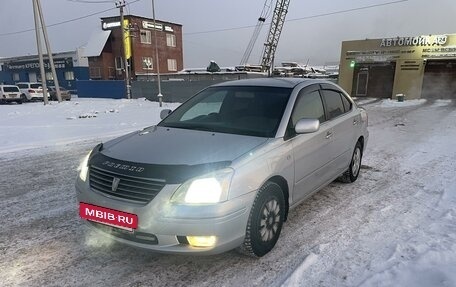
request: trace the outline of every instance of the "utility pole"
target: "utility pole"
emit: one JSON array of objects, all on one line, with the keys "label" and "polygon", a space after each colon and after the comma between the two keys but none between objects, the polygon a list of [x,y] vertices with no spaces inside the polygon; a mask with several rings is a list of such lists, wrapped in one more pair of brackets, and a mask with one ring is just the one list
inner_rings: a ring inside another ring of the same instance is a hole
[{"label": "utility pole", "polygon": [[34,17],[35,27],[37,46],[39,59],[41,78],[43,93],[43,97],[44,105],[48,105],[47,91],[46,80],[46,76],[44,66],[43,55],[42,50],[41,37],[39,29],[40,29],[39,25],[39,21],[38,16],[39,18],[38,5],[38,0],[32,0],[33,6]]},{"label": "utility pole", "polygon": [[130,88],[130,79],[128,67],[127,51],[128,47],[126,45],[126,33],[125,29],[130,29],[124,27],[124,13],[123,9],[125,6],[125,0],[119,0],[119,1],[115,3],[117,8],[119,8],[120,12],[120,23],[122,38],[123,57],[124,61],[125,77],[127,99],[131,99]]},{"label": "utility pole", "polygon": [[[61,94],[60,90],[59,83],[56,72],[52,53],[51,50],[50,44],[48,38],[47,29],[44,20],[44,18],[40,2],[39,0],[36,0],[37,7],[38,9],[39,17],[41,21],[41,25],[43,32],[44,39],[46,48],[53,77],[56,91],[57,99],[59,103],[62,102]],[[42,92],[44,93],[44,96],[47,100],[47,92],[46,89],[42,89],[46,92]]]},{"label": "utility pole", "polygon": [[159,59],[158,47],[157,34],[155,12],[154,0],[152,0],[153,23],[154,27],[153,26],[154,32],[155,52],[156,59],[157,73],[158,90],[158,94],[157,96],[159,100],[159,107],[163,107],[162,106],[163,99],[162,101],[163,96],[161,92],[161,82],[160,78]]}]

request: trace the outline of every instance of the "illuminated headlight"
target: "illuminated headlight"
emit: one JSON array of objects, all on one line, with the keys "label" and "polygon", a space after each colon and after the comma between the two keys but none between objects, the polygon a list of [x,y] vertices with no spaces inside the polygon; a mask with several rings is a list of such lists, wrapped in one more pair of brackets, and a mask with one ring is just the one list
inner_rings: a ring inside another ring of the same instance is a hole
[{"label": "illuminated headlight", "polygon": [[90,156],[92,152],[91,150],[83,159],[78,168],[79,174],[80,181],[81,180],[85,182],[87,178],[88,170],[88,163]]},{"label": "illuminated headlight", "polygon": [[208,204],[222,202],[227,200],[229,187],[230,187],[231,180],[234,173],[233,169],[228,168],[199,177],[191,179],[180,186],[173,195],[170,202],[181,204]]}]

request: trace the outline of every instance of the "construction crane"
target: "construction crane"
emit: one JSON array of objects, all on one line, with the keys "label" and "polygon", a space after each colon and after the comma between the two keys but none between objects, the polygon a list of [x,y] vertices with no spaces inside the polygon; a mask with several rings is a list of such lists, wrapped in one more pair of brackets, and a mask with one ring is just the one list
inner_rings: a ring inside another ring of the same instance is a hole
[{"label": "construction crane", "polygon": [[253,34],[248,45],[240,62],[240,66],[245,66],[248,62],[250,56],[263,25],[265,21],[269,16],[273,0],[265,0],[264,6],[254,30]]},{"label": "construction crane", "polygon": [[266,42],[264,43],[264,47],[263,54],[261,62],[261,67],[263,72],[267,72],[270,74],[273,68],[275,54],[281,33],[285,21],[286,13],[287,15],[290,0],[277,0],[272,19],[269,31]]},{"label": "construction crane", "polygon": [[[263,50],[261,62],[259,67],[262,72],[268,72],[270,73],[273,67],[274,57],[275,53],[288,9],[290,0],[277,0],[272,19],[268,35]],[[254,69],[254,67],[247,68],[246,66],[251,53],[253,49],[262,27],[269,15],[272,5],[273,0],[266,0],[264,4],[263,9],[254,30],[253,34],[241,60],[240,65],[243,69],[247,70]],[[258,69],[256,65],[255,70]]]}]

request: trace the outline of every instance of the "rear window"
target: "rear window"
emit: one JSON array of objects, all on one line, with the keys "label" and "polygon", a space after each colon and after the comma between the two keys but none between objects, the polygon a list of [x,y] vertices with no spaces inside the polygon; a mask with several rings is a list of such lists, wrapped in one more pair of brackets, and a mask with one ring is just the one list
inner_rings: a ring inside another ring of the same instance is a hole
[{"label": "rear window", "polygon": [[3,87],[4,92],[19,92],[19,91],[18,87]]},{"label": "rear window", "polygon": [[35,89],[41,88],[42,87],[41,84],[32,84],[31,83],[30,88]]}]

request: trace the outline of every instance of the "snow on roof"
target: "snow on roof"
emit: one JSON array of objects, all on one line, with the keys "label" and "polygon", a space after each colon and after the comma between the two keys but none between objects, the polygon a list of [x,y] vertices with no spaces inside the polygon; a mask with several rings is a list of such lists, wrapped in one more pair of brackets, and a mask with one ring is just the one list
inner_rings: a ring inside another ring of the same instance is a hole
[{"label": "snow on roof", "polygon": [[93,32],[85,49],[83,53],[83,57],[96,57],[100,55],[102,51],[111,32],[111,30],[103,30],[99,31]]}]

